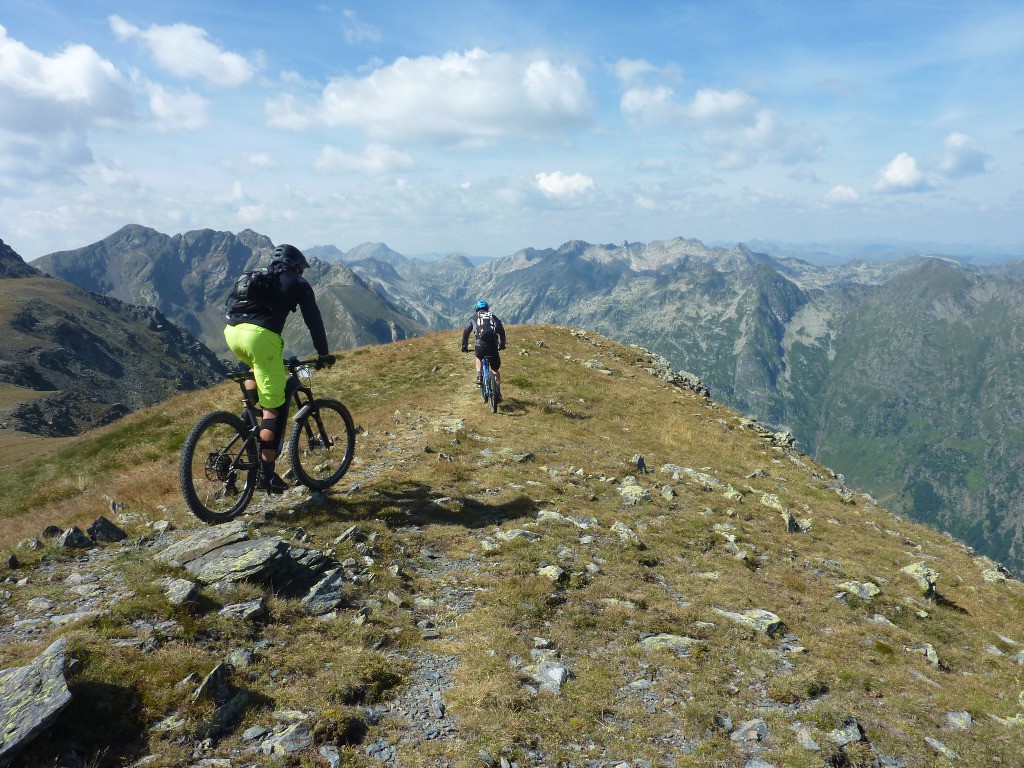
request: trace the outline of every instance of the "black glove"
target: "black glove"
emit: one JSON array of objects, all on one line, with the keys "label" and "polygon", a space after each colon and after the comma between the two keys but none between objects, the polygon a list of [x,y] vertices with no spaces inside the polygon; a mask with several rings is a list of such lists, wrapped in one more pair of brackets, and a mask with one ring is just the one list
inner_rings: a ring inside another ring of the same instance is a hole
[{"label": "black glove", "polygon": [[461,352],[465,353],[469,352],[469,350],[467,346],[463,346],[462,348],[461,346]]},{"label": "black glove", "polygon": [[334,355],[329,354],[327,355],[320,355],[314,363],[314,368],[318,370],[331,367],[335,364],[336,360]]},{"label": "black glove", "polygon": [[500,350],[498,351],[505,350],[506,347],[505,344],[500,344],[498,348]]}]

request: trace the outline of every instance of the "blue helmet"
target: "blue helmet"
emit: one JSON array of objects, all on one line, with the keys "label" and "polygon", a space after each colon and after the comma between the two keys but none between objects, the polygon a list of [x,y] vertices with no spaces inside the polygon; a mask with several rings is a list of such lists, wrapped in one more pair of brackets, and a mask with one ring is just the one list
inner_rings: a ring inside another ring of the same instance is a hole
[{"label": "blue helmet", "polygon": [[490,309],[488,304],[487,301],[481,299],[476,303],[475,308],[477,311]]}]

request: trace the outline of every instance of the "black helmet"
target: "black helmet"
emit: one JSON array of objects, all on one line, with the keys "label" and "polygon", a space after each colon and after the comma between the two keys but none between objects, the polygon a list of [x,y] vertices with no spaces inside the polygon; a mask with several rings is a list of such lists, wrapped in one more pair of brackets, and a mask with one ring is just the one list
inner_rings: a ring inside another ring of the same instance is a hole
[{"label": "black helmet", "polygon": [[282,244],[275,249],[272,263],[280,263],[284,265],[289,269],[296,271],[304,270],[309,268],[309,263],[301,251],[294,246],[289,244]]}]

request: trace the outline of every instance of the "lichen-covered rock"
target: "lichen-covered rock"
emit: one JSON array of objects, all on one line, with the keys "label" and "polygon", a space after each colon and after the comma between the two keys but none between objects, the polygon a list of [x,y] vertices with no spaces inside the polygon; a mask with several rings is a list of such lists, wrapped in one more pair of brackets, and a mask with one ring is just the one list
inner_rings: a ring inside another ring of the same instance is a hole
[{"label": "lichen-covered rock", "polygon": [[342,589],[344,574],[340,569],[334,569],[324,574],[323,578],[311,588],[301,601],[307,612],[315,616],[325,615],[336,609],[343,602]]},{"label": "lichen-covered rock", "polygon": [[901,572],[913,578],[917,583],[926,597],[930,597],[934,596],[936,583],[939,575],[922,561],[901,568]]},{"label": "lichen-covered rock", "polygon": [[537,663],[524,666],[521,671],[530,679],[535,682],[541,690],[556,694],[560,694],[562,687],[570,676],[569,670],[558,661],[542,660]]},{"label": "lichen-covered rock", "polygon": [[0,766],[10,765],[15,756],[36,736],[50,726],[71,700],[64,673],[66,640],[62,638],[52,644],[37,658],[25,666],[0,671]]},{"label": "lichen-covered rock", "polygon": [[248,539],[248,528],[245,521],[238,520],[221,525],[202,529],[169,546],[155,557],[159,560],[174,565],[181,566],[212,551],[236,542]]},{"label": "lichen-covered rock", "polygon": [[645,546],[637,534],[633,531],[624,523],[620,521],[616,521],[612,526],[611,530],[618,535],[622,542],[627,545],[643,549]]},{"label": "lichen-covered rock", "polygon": [[854,595],[863,599],[871,599],[877,596],[881,591],[879,587],[871,582],[866,582],[862,583],[851,581],[839,583],[838,587],[845,592]]},{"label": "lichen-covered rock", "polygon": [[761,609],[752,609],[741,613],[722,610],[716,608],[714,612],[736,623],[772,637],[783,628],[783,622],[778,616],[771,612]]},{"label": "lichen-covered rock", "polygon": [[681,656],[688,656],[692,647],[699,642],[693,638],[667,633],[660,633],[643,639],[637,644],[642,650],[649,651],[666,650],[677,654]]},{"label": "lichen-covered rock", "polygon": [[624,502],[628,505],[635,505],[651,501],[652,497],[651,492],[635,483],[621,486],[619,492]]},{"label": "lichen-covered rock", "polygon": [[280,537],[270,536],[250,541],[241,541],[222,547],[192,560],[185,565],[186,570],[202,583],[209,584],[221,581],[233,582],[259,578],[270,573],[278,562],[287,555],[288,547]]}]

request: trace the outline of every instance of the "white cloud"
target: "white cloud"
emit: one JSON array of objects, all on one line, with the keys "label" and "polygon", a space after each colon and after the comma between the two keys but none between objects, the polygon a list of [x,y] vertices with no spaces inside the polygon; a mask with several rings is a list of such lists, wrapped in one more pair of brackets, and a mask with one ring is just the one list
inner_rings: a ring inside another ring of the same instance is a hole
[{"label": "white cloud", "polygon": [[560,171],[556,171],[552,173],[540,172],[535,177],[537,184],[544,193],[553,197],[572,197],[595,189],[595,181],[590,177],[580,173],[568,175]]},{"label": "white cloud", "polygon": [[53,57],[44,56],[8,36],[5,28],[0,25],[0,129],[31,136],[50,135],[69,129],[79,131],[93,125],[109,126],[131,119],[133,112],[131,94],[126,82],[114,65],[99,56],[91,47],[72,44]]},{"label": "white cloud", "polygon": [[219,87],[237,87],[246,83],[254,76],[258,66],[239,54],[224,51],[209,41],[207,33],[201,28],[183,24],[164,26],[153,25],[144,31],[116,15],[109,16],[110,28],[120,40],[138,39],[146,46],[158,66],[175,76],[184,79],[198,79]]},{"label": "white cloud", "polygon": [[124,187],[132,190],[141,188],[141,183],[135,174],[126,169],[123,162],[116,159],[106,164],[97,164],[95,168],[96,174],[101,181],[106,184],[113,187]]},{"label": "white cloud", "polygon": [[788,164],[813,159],[821,154],[824,142],[819,132],[780,123],[774,110],[761,106],[757,99],[741,90],[720,91],[712,89],[699,89],[689,103],[681,103],[671,87],[663,85],[631,87],[624,92],[620,102],[620,110],[637,127],[672,127],[691,132],[704,146],[716,167],[724,169],[735,169],[748,167],[763,159],[771,159]]},{"label": "white cloud", "polygon": [[347,77],[333,79],[324,89],[318,103],[307,105],[291,94],[268,101],[265,109],[269,125],[295,129],[316,125],[357,127],[378,141],[421,140],[449,143],[488,141],[507,136],[544,136],[587,121],[594,103],[583,76],[573,64],[557,64],[545,58],[524,53],[489,53],[478,48],[461,54],[450,52],[441,57],[400,58],[390,65],[377,67],[363,78]]},{"label": "white cloud", "polygon": [[859,203],[861,199],[860,195],[854,188],[844,185],[835,185],[824,197],[825,203],[834,206],[840,206],[853,205]]},{"label": "white cloud", "polygon": [[193,131],[204,128],[208,123],[208,111],[209,103],[204,97],[191,92],[173,93],[156,84],[151,83],[148,87],[149,93],[149,107],[158,130],[166,132],[181,130]]},{"label": "white cloud", "polygon": [[631,88],[624,92],[620,102],[620,110],[629,118],[650,123],[665,123],[679,118],[682,114],[682,110],[676,99],[674,90],[667,86],[656,86],[654,87],[637,87]]},{"label": "white cloud", "polygon": [[945,150],[943,159],[939,165],[939,171],[947,176],[956,178],[985,173],[988,169],[987,165],[991,157],[983,151],[979,144],[970,137],[957,131],[948,135],[945,140]]},{"label": "white cloud", "polygon": [[922,191],[931,189],[932,185],[918,167],[916,159],[907,153],[903,152],[895,157],[882,171],[879,178],[874,187],[876,191],[887,193],[896,193]]},{"label": "white cloud", "polygon": [[327,146],[323,148],[314,164],[315,169],[323,173],[358,173],[370,176],[377,176],[412,168],[414,164],[412,159],[408,154],[395,149],[387,145],[374,143],[366,146],[360,154],[347,153],[333,146]]},{"label": "white cloud", "polygon": [[616,77],[625,85],[631,85],[642,79],[646,75],[653,73],[657,71],[656,67],[650,63],[644,60],[619,59],[612,67]]},{"label": "white cloud", "polygon": [[377,42],[381,40],[381,34],[376,28],[357,19],[357,15],[355,11],[346,8],[342,13],[344,19],[342,24],[342,28],[346,41],[351,45],[366,42]]},{"label": "white cloud", "polygon": [[697,121],[723,123],[749,122],[752,115],[756,114],[758,110],[757,102],[754,98],[742,91],[734,90],[724,92],[711,89],[702,89],[697,92],[690,105],[686,109],[686,113]]}]

